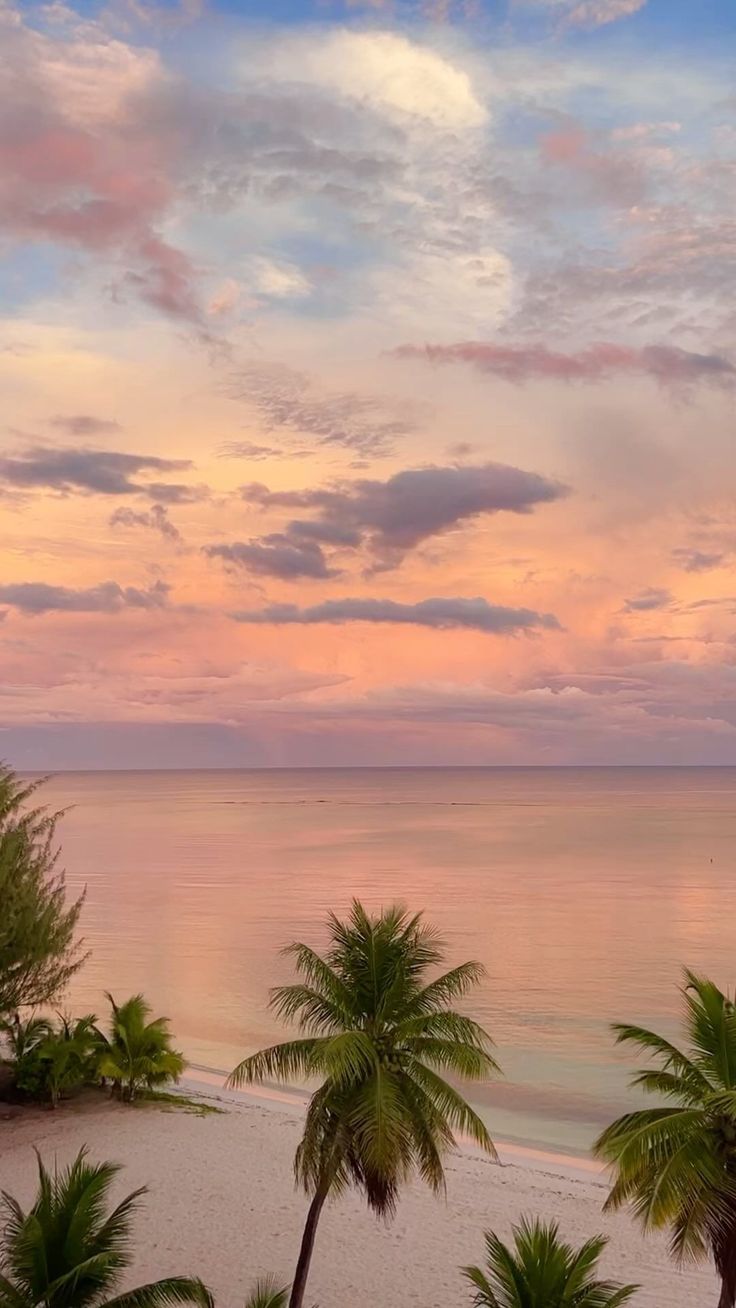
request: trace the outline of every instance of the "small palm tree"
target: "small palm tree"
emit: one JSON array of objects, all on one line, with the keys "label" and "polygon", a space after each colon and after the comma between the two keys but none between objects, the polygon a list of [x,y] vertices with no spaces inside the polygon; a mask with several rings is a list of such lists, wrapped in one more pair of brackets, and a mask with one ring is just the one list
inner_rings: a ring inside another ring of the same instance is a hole
[{"label": "small palm tree", "polygon": [[51,1106],[55,1107],[63,1093],[78,1087],[95,1079],[99,1054],[99,1033],[96,1026],[96,1017],[90,1014],[74,1020],[66,1015],[59,1014],[59,1027],[52,1029],[38,1051],[46,1070],[45,1078]]},{"label": "small palm tree", "polygon": [[16,1012],[10,1019],[0,1019],[0,1033],[5,1038],[5,1042],[12,1061],[17,1064],[47,1039],[53,1032],[53,1025],[45,1018],[31,1016],[24,1021]]},{"label": "small palm tree", "polygon": [[63,1094],[95,1079],[98,1054],[99,1034],[95,1025],[96,1019],[92,1014],[76,1019],[58,1013],[59,1026],[44,1018],[31,1018],[24,1023],[17,1014],[11,1021],[0,1024],[0,1029],[5,1035],[12,1058],[14,1086],[22,1094],[33,1099],[47,1099],[54,1108]]},{"label": "small palm tree", "polygon": [[150,1020],[151,1008],[140,993],[134,996],[121,1005],[117,1005],[109,992],[107,996],[112,1009],[111,1030],[102,1050],[98,1064],[100,1076],[111,1081],[124,1101],[131,1102],[142,1087],[150,1089],[179,1079],[186,1065],[183,1055],[172,1047],[172,1039],[167,1018],[161,1017]]},{"label": "small palm tree", "polygon": [[289,1302],[291,1308],[301,1308],[320,1213],[327,1197],[355,1184],[377,1215],[393,1213],[400,1187],[416,1169],[435,1192],[444,1188],[443,1153],[455,1145],[454,1130],[462,1131],[492,1155],[496,1152],[484,1123],[442,1073],[477,1081],[498,1070],[489,1052],[490,1038],[478,1024],[450,1007],[451,1003],[466,994],[484,973],[480,965],[470,961],[430,980],[427,973],[443,960],[442,944],[433,930],[399,906],[372,917],[355,901],[347,921],[328,916],[329,948],[324,958],[299,942],[285,950],[294,960],[302,982],[273,990],[270,1004],[279,1017],[297,1022],[304,1037],[268,1048],[244,1060],[231,1074],[230,1085],[318,1078],[320,1083],[309,1103],[303,1137],[295,1158],[295,1179],[312,1196]]},{"label": "small palm tree", "polygon": [[245,1304],[245,1308],[287,1308],[288,1296],[288,1288],[278,1288],[273,1278],[265,1278],[256,1282],[254,1289]]},{"label": "small palm tree", "polygon": [[39,1188],[33,1207],[26,1213],[14,1198],[3,1192],[4,1228],[0,1245],[0,1308],[137,1308],[163,1308],[177,1304],[192,1304],[202,1308],[213,1308],[212,1297],[200,1279],[173,1276],[118,1294],[112,1294],[131,1259],[131,1219],[145,1188],[130,1193],[114,1210],[108,1211],[109,1189],[119,1168],[112,1163],[88,1164],[83,1149],[67,1170],[51,1175],[38,1155]]},{"label": "small palm tree", "polygon": [[689,1047],[685,1052],[660,1035],[638,1026],[616,1024],[617,1041],[633,1044],[652,1057],[656,1065],[639,1072],[632,1084],[669,1102],[659,1107],[625,1114],[604,1131],[594,1146],[598,1156],[613,1165],[615,1181],[606,1205],[613,1209],[631,1201],[644,1228],[670,1227],[672,1252],[680,1259],[712,1256],[722,1283],[719,1308],[733,1308],[736,1301],[736,1005],[714,983],[686,969],[683,995],[685,1026]]},{"label": "small palm tree", "polygon": [[607,1242],[604,1237],[593,1238],[577,1249],[560,1240],[558,1224],[524,1219],[513,1230],[513,1247],[506,1246],[493,1231],[486,1234],[486,1268],[471,1266],[463,1270],[475,1291],[473,1302],[476,1308],[617,1308],[628,1301],[638,1287],[634,1285],[623,1286],[596,1278],[597,1263]]}]

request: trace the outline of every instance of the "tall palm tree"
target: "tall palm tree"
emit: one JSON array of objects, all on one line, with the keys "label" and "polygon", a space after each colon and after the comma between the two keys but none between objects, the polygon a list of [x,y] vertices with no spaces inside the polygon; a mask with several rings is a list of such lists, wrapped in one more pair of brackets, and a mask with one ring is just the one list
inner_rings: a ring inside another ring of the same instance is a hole
[{"label": "tall palm tree", "polygon": [[109,1188],[119,1168],[112,1163],[88,1164],[83,1149],[65,1171],[51,1175],[38,1155],[39,1188],[34,1204],[27,1213],[11,1195],[1,1194],[5,1219],[0,1248],[0,1308],[128,1308],[165,1308],[169,1305],[192,1304],[200,1308],[214,1308],[211,1295],[199,1278],[170,1277],[118,1294],[112,1293],[131,1260],[131,1219],[145,1188],[130,1193],[114,1210],[108,1211]]},{"label": "tall palm tree", "polygon": [[121,1096],[126,1102],[131,1102],[142,1087],[150,1088],[178,1080],[186,1065],[183,1055],[172,1047],[172,1038],[167,1017],[150,1020],[152,1009],[141,994],[135,995],[119,1006],[108,992],[106,995],[113,1011],[110,1034],[103,1046],[99,1062],[99,1074],[119,1088]]},{"label": "tall palm tree", "polygon": [[464,1274],[475,1290],[473,1302],[476,1308],[617,1308],[628,1301],[638,1287],[634,1285],[621,1285],[597,1278],[597,1263],[607,1242],[603,1236],[590,1239],[577,1250],[560,1239],[558,1223],[544,1224],[537,1220],[523,1219],[513,1230],[513,1247],[506,1246],[493,1231],[486,1234],[486,1265],[484,1269],[474,1266],[464,1268]]},{"label": "tall palm tree", "polygon": [[719,1308],[733,1308],[736,1301],[736,1008],[733,1001],[710,981],[686,969],[682,991],[688,1047],[686,1051],[650,1030],[626,1024],[616,1024],[617,1041],[635,1045],[651,1057],[655,1065],[642,1070],[632,1083],[670,1103],[624,1115],[605,1130],[595,1144],[597,1155],[613,1165],[615,1181],[606,1205],[614,1209],[630,1201],[645,1228],[670,1227],[672,1252],[680,1259],[712,1256],[722,1283]]},{"label": "tall palm tree", "polygon": [[270,1081],[320,1080],[310,1100],[303,1135],[295,1160],[295,1176],[311,1199],[291,1293],[290,1308],[301,1308],[319,1217],[327,1197],[353,1184],[362,1190],[370,1207],[378,1214],[392,1214],[401,1185],[415,1169],[436,1192],[444,1188],[443,1153],[455,1145],[454,1130],[461,1131],[490,1153],[496,1154],[486,1126],[457,1089],[440,1075],[447,1072],[466,1080],[480,1080],[498,1069],[489,1052],[490,1038],[478,1024],[449,1006],[478,983],[484,969],[470,961],[430,980],[427,973],[444,958],[440,939],[429,926],[397,905],[372,918],[356,900],[346,922],[331,914],[328,919],[329,947],[324,957],[298,942],[287,948],[302,981],[274,989],[270,1003],[277,1016],[297,1023],[304,1036],[263,1050],[243,1061],[229,1077],[232,1086]]}]

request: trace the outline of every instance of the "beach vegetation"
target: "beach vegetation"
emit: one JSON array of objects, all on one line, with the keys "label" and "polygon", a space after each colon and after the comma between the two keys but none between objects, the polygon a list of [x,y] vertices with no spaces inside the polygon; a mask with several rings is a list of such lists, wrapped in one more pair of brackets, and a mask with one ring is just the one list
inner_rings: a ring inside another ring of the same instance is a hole
[{"label": "beach vegetation", "polygon": [[181,1111],[202,1117],[222,1114],[225,1110],[215,1104],[208,1102],[198,1095],[190,1096],[178,1091],[169,1092],[164,1090],[153,1089],[149,1090],[145,1089],[138,1092],[137,1102],[141,1104],[151,1103],[165,1111]]},{"label": "beach vegetation", "polygon": [[245,1308],[287,1308],[289,1293],[288,1288],[284,1287],[279,1288],[274,1278],[267,1277],[257,1281],[254,1289],[246,1301]]},{"label": "beach vegetation", "polygon": [[0,1308],[110,1308],[169,1308],[173,1305],[190,1304],[198,1308],[213,1308],[212,1296],[199,1278],[172,1276],[116,1294],[119,1281],[133,1259],[132,1220],[146,1188],[135,1190],[110,1211],[109,1195],[119,1167],[109,1162],[89,1164],[83,1149],[68,1168],[49,1172],[39,1154],[37,1196],[27,1212],[13,1196],[3,1192],[0,1244]]},{"label": "beach vegetation", "polygon": [[32,1017],[24,1021],[17,1015],[11,1020],[0,1023],[0,1030],[4,1034],[8,1051],[13,1091],[22,1099],[48,1102],[52,1108],[66,1095],[95,1080],[100,1040],[95,1017],[90,1015],[75,1019],[59,1013],[57,1024],[46,1018]]},{"label": "beach vegetation", "polygon": [[31,1013],[25,1020],[18,1012],[10,1017],[0,1019],[0,1033],[3,1037],[9,1060],[16,1066],[33,1053],[35,1049],[54,1033],[53,1023],[47,1018]]},{"label": "beach vegetation", "polygon": [[90,1015],[75,1019],[60,1014],[57,1026],[52,1025],[48,1035],[17,1061],[14,1068],[15,1086],[22,1096],[32,1099],[48,1101],[52,1108],[56,1107],[60,1099],[94,1080],[96,1076],[99,1039],[94,1016]]},{"label": "beach vegetation", "polygon": [[81,942],[75,938],[84,895],[69,903],[66,897],[64,873],[58,868],[58,852],[55,842],[57,823],[60,815],[31,803],[41,781],[23,782],[11,768],[2,764],[0,771],[0,1017],[7,1019],[23,1008],[34,1008],[53,1002],[85,960]]},{"label": "beach vegetation", "polygon": [[634,1078],[633,1085],[663,1101],[656,1107],[624,1114],[601,1134],[594,1151],[614,1168],[614,1184],[607,1202],[608,1209],[631,1205],[644,1229],[669,1228],[673,1255],[680,1260],[712,1257],[721,1282],[720,1308],[733,1308],[736,1301],[736,1005],[711,981],[688,970],[681,993],[686,1043],[683,1047],[654,1032],[636,1025],[616,1024],[617,1041],[639,1048],[650,1061]]},{"label": "beach vegetation", "polygon": [[151,1090],[179,1080],[186,1066],[184,1057],[173,1045],[168,1019],[164,1017],[151,1018],[152,1009],[141,994],[134,995],[119,1006],[108,992],[107,997],[111,1007],[111,1021],[109,1033],[103,1040],[98,1063],[98,1073],[102,1078],[111,1082],[114,1093],[125,1102],[132,1102],[142,1089]]},{"label": "beach vegetation", "polygon": [[474,1291],[473,1302],[475,1308],[618,1308],[631,1299],[638,1287],[634,1285],[621,1285],[598,1277],[598,1262],[607,1242],[602,1236],[592,1238],[577,1249],[560,1239],[558,1223],[544,1223],[536,1219],[524,1219],[512,1229],[512,1244],[505,1244],[493,1231],[485,1234],[486,1254],[484,1267],[472,1266],[464,1268],[464,1274]]},{"label": "beach vegetation", "polygon": [[396,905],[373,917],[356,901],[346,919],[327,917],[328,947],[323,956],[304,943],[291,944],[285,952],[293,961],[300,980],[273,990],[270,1005],[279,1018],[297,1024],[301,1037],[263,1050],[245,1059],[230,1075],[231,1086],[268,1082],[317,1082],[308,1106],[304,1131],[295,1159],[295,1177],[311,1198],[289,1302],[291,1308],[301,1308],[319,1219],[326,1200],[355,1185],[363,1194],[372,1210],[383,1217],[393,1214],[402,1185],[416,1172],[436,1193],[444,1190],[443,1154],[454,1147],[457,1131],[495,1157],[495,1151],[486,1125],[447,1076],[463,1081],[483,1080],[497,1071],[486,1031],[454,1006],[476,985],[484,973],[480,964],[469,961],[440,974],[436,971],[444,958],[442,940],[422,918]]}]

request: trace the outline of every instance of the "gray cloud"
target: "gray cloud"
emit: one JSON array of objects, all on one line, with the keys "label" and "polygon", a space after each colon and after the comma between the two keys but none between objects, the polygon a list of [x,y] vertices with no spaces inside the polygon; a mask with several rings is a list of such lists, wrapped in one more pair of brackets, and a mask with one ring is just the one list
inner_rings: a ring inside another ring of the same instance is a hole
[{"label": "gray cloud", "polygon": [[344,446],[364,456],[376,457],[390,453],[396,439],[416,431],[421,406],[353,392],[332,392],[322,395],[307,377],[282,365],[253,363],[246,366],[233,381],[230,394],[253,404],[261,421],[269,432],[278,430],[297,435],[315,437],[318,444]]},{"label": "gray cloud", "polygon": [[[217,452],[221,459],[250,459],[252,463],[259,463],[264,459],[277,459],[282,452],[271,445],[259,445],[254,441],[226,441]],[[293,458],[293,451],[289,450],[289,458]],[[302,451],[306,454],[310,451]]]},{"label": "gray cloud", "polygon": [[308,540],[295,540],[282,533],[272,533],[257,540],[227,544],[207,546],[204,551],[208,556],[222,559],[228,564],[245,569],[256,574],[286,579],[301,578],[326,579],[338,575],[337,571],[330,567],[319,544]]},{"label": "gray cloud", "polygon": [[288,528],[289,536],[293,538],[316,541],[324,544],[354,548],[360,544],[361,538],[359,531],[348,524],[344,524],[339,521],[316,521],[297,519],[290,521]]},{"label": "gray cloud", "polygon": [[120,507],[112,515],[109,521],[111,526],[140,527],[158,532],[162,536],[173,541],[180,542],[182,538],[174,523],[169,519],[166,507],[158,503],[154,503],[150,510],[137,512],[127,507]]},{"label": "gray cloud", "polygon": [[348,598],[330,601],[304,608],[289,604],[275,604],[261,610],[239,612],[232,615],[236,621],[253,624],[286,625],[342,624],[354,622],[413,625],[441,630],[467,629],[496,634],[510,634],[536,628],[559,630],[561,626],[554,615],[531,610],[490,604],[482,597],[469,598],[432,598],[412,604],[374,598]]},{"label": "gray cloud", "polygon": [[58,415],[50,419],[51,425],[63,431],[69,435],[84,437],[117,433],[121,430],[121,425],[118,421],[105,419],[93,415],[83,414]]},{"label": "gray cloud", "polygon": [[189,469],[191,462],[108,450],[35,446],[12,456],[0,457],[0,482],[17,487],[30,488],[47,488],[66,493],[73,491],[111,495],[126,495],[152,490],[149,486],[131,480],[136,474]]},{"label": "gray cloud", "polygon": [[399,472],[385,481],[365,480],[337,484],[331,488],[276,493],[257,483],[242,488],[243,499],[267,508],[310,508],[315,514],[314,520],[295,519],[285,528],[289,537],[310,535],[313,539],[350,545],[365,544],[383,566],[395,566],[406,552],[427,539],[475,517],[500,512],[529,513],[537,504],[554,501],[567,494],[567,488],[551,479],[507,465],[490,463],[479,465],[431,466]]},{"label": "gray cloud", "polygon": [[623,611],[628,613],[652,611],[667,607],[671,602],[673,597],[669,590],[662,588],[645,588],[635,596],[627,599],[624,604]]},{"label": "gray cloud", "polygon": [[115,613],[127,608],[155,609],[165,607],[170,587],[160,580],[147,589],[128,586],[124,588],[112,580],[87,588],[75,588],[32,582],[0,585],[0,601],[25,613],[36,615],[48,612],[86,612]]},{"label": "gray cloud", "polygon": [[705,551],[695,548],[681,547],[673,550],[672,555],[677,564],[688,572],[701,572],[716,568],[727,558],[723,551],[719,552]]},{"label": "gray cloud", "polygon": [[198,503],[210,498],[211,493],[208,486],[201,484],[193,486],[181,483],[151,482],[141,488],[152,499],[170,504]]}]

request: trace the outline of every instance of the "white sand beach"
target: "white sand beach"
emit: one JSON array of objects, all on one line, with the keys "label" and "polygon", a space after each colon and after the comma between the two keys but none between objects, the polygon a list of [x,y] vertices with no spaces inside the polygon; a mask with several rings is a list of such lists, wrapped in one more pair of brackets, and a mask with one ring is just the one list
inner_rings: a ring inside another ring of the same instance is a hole
[{"label": "white sand beach", "polygon": [[[285,1284],[293,1271],[307,1199],[293,1188],[291,1165],[300,1129],[301,1107],[285,1100],[267,1101],[244,1095],[219,1099],[224,1111],[206,1116],[149,1106],[129,1107],[108,1103],[79,1106],[70,1103],[55,1113],[33,1109],[0,1123],[0,1186],[28,1204],[35,1189],[35,1145],[47,1161],[66,1164],[85,1143],[93,1159],[110,1158],[125,1165],[115,1192],[120,1194],[146,1183],[149,1188],[145,1211],[137,1220],[137,1255],[129,1283],[175,1272],[199,1274],[214,1290],[220,1308],[238,1308],[256,1277],[272,1271]],[[611,1237],[603,1262],[605,1272],[619,1280],[641,1284],[636,1308],[692,1308],[717,1303],[716,1279],[709,1266],[678,1270],[669,1259],[664,1238],[642,1236],[626,1214],[602,1215],[606,1179],[591,1167],[535,1156],[533,1151],[503,1150],[501,1166],[462,1152],[447,1161],[447,1201],[436,1199],[418,1183],[406,1191],[392,1224],[377,1222],[354,1193],[339,1200],[322,1214],[307,1299],[323,1308],[462,1308],[471,1298],[458,1268],[483,1259],[483,1231],[492,1227],[505,1237],[513,1221],[524,1213],[559,1219],[565,1237],[576,1243],[600,1231]]]}]

